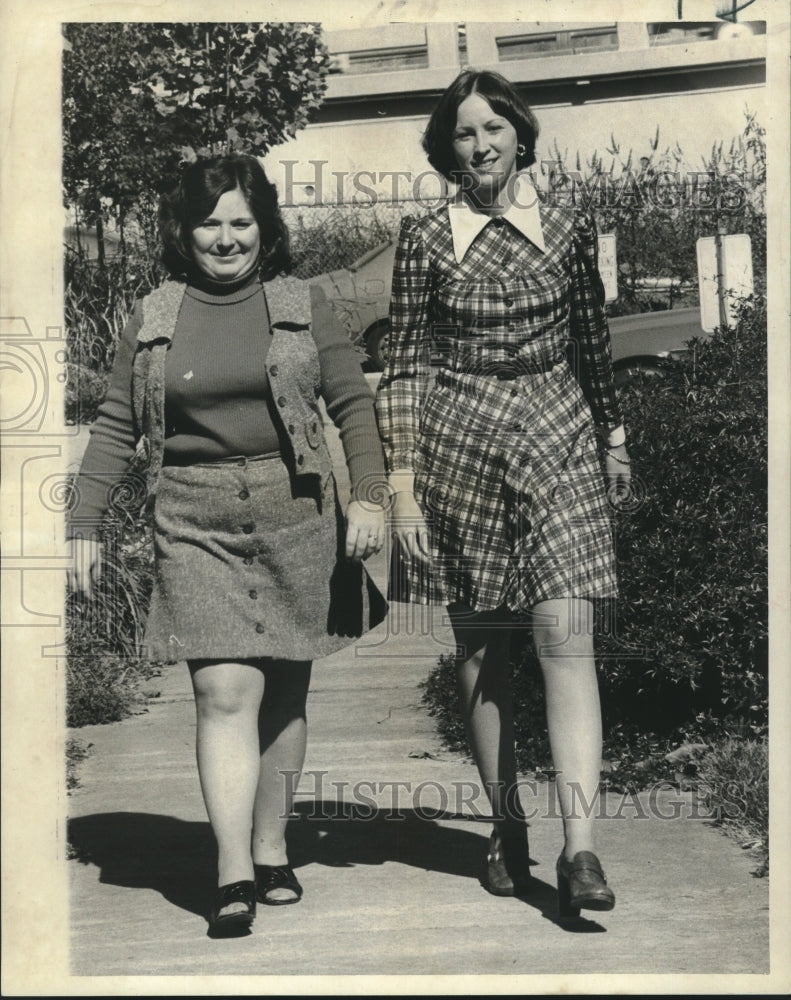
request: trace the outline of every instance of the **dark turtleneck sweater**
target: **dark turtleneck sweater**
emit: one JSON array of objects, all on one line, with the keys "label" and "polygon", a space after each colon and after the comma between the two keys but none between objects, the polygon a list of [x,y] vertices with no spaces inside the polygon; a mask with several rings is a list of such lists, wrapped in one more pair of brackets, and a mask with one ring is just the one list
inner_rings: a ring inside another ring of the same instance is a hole
[{"label": "dark turtleneck sweater", "polygon": [[[165,367],[165,465],[209,462],[237,455],[277,454],[281,450],[265,365],[272,338],[263,289],[254,273],[235,283],[221,283],[193,275],[188,283]],[[70,513],[69,536],[81,530],[76,526],[99,522],[108,507],[108,490],[123,476],[135,448],[131,395],[132,362],[143,315],[138,303],[121,337],[105,401],[100,408],[81,465],[77,486],[77,505]],[[325,323],[322,329],[314,329],[321,368],[321,391],[330,416],[339,428],[347,459],[353,496],[357,496],[357,486],[374,478],[384,479],[383,459],[374,415],[372,395],[344,332]]]},{"label": "dark turtleneck sweater", "polygon": [[280,450],[277,431],[269,409],[270,394],[265,362],[272,339],[263,289],[254,274],[242,283],[225,285],[203,279],[187,286],[172,345],[167,354],[165,369],[165,464],[189,464],[237,455],[256,455],[276,453]]}]

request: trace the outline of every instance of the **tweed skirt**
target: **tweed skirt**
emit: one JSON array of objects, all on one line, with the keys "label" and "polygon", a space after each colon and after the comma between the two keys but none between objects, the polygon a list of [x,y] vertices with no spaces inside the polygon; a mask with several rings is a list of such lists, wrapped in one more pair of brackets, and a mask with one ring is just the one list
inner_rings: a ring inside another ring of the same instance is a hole
[{"label": "tweed skirt", "polygon": [[345,524],[333,475],[322,487],[317,477],[292,477],[280,456],[162,468],[154,511],[155,579],[145,638],[148,656],[160,660],[276,658],[290,660],[313,660],[343,648],[384,618],[386,603],[361,564],[349,562],[343,554]]},{"label": "tweed skirt", "polygon": [[427,570],[397,549],[391,570],[390,595],[394,600],[447,605],[458,601],[479,612],[505,606],[513,612],[526,612],[543,600],[568,597],[591,598],[615,597],[617,591],[610,510],[597,453],[590,410],[566,361],[545,372],[502,381],[494,377],[440,370],[423,408],[415,463],[415,495],[428,526],[431,552]]}]

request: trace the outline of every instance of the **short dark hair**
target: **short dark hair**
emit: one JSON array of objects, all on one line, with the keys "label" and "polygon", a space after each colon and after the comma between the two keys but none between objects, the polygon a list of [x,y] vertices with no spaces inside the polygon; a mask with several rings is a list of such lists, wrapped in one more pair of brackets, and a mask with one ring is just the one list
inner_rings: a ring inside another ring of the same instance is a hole
[{"label": "short dark hair", "polygon": [[470,95],[476,94],[485,99],[495,113],[507,119],[516,130],[519,143],[525,146],[525,154],[517,157],[516,163],[519,170],[535,163],[535,146],[539,131],[539,125],[533,113],[511,83],[500,74],[492,71],[477,71],[469,69],[459,74],[442,95],[431,116],[423,136],[422,143],[430,164],[447,179],[452,181],[459,168],[453,152],[453,135],[456,125],[459,105]]},{"label": "short dark hair", "polygon": [[161,196],[159,208],[159,229],[163,247],[163,263],[171,275],[185,274],[192,264],[189,236],[192,229],[212,213],[220,197],[227,192],[240,189],[260,230],[261,250],[259,264],[261,280],[268,280],[280,273],[288,273],[291,268],[288,233],[280,213],[275,186],[269,181],[259,161],[253,156],[241,154],[199,158],[185,168],[172,189]]}]

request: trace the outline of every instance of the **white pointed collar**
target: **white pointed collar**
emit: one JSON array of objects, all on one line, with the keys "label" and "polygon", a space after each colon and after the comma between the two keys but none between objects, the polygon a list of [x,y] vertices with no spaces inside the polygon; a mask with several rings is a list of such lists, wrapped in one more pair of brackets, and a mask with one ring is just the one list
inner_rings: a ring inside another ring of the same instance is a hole
[{"label": "white pointed collar", "polygon": [[[505,213],[501,216],[535,245],[542,253],[546,250],[539,209],[538,198],[530,179],[524,175],[518,175],[514,200]],[[454,200],[448,204],[449,217],[453,240],[454,251],[457,263],[461,263],[468,249],[482,230],[494,217],[486,215],[477,210],[465,193],[459,192]]]}]

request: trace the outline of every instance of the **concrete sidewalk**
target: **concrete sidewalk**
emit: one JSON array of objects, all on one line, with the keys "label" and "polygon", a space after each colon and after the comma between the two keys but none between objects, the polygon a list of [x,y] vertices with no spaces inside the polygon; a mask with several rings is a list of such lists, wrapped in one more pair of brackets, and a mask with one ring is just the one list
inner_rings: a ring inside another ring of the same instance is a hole
[{"label": "concrete sidewalk", "polygon": [[442,749],[421,701],[421,685],[440,649],[430,637],[388,634],[387,622],[355,647],[315,664],[309,703],[310,740],[306,770],[289,834],[290,854],[306,893],[300,905],[260,908],[251,937],[222,941],[207,939],[204,915],[212,897],[215,861],[194,763],[194,710],[186,666],[170,667],[150,685],[160,691],[146,713],[112,725],[83,728],[74,734],[93,747],[79,770],[80,785],[70,797],[72,969],[74,975],[275,975],[625,973],[762,973],[768,971],[768,884],[750,876],[751,859],[734,844],[699,818],[666,818],[691,805],[691,795],[665,792],[653,801],[646,792],[636,800],[610,794],[599,827],[600,855],[618,897],[615,911],[564,925],[557,920],[554,862],[562,840],[550,783],[524,787],[521,796],[531,818],[530,840],[537,891],[526,901],[493,898],[480,886],[489,829],[474,765]]},{"label": "concrete sidewalk", "polygon": [[[78,770],[80,785],[70,797],[71,973],[78,976],[548,974],[639,973],[767,973],[769,969],[768,880],[750,877],[754,863],[737,845],[692,813],[692,795],[670,790],[633,799],[611,793],[603,799],[605,815],[598,824],[599,853],[617,897],[616,910],[567,923],[558,922],[554,863],[561,846],[561,827],[550,783],[522,787],[522,801],[531,818],[530,843],[536,889],[527,901],[492,897],[481,887],[489,830],[476,770],[469,761],[443,750],[421,700],[421,685],[450,639],[439,621],[432,635],[421,610],[395,607],[389,620],[354,646],[315,664],[308,706],[309,749],[294,820],[289,825],[290,856],[306,893],[298,906],[260,907],[251,936],[229,940],[209,940],[205,917],[216,884],[213,843],[200,792],[194,756],[194,709],[186,665],[171,666],[148,686],[157,693],[145,713],[119,723],[78,729],[73,734],[92,748]],[[380,556],[369,568],[383,586],[384,559]]]}]

